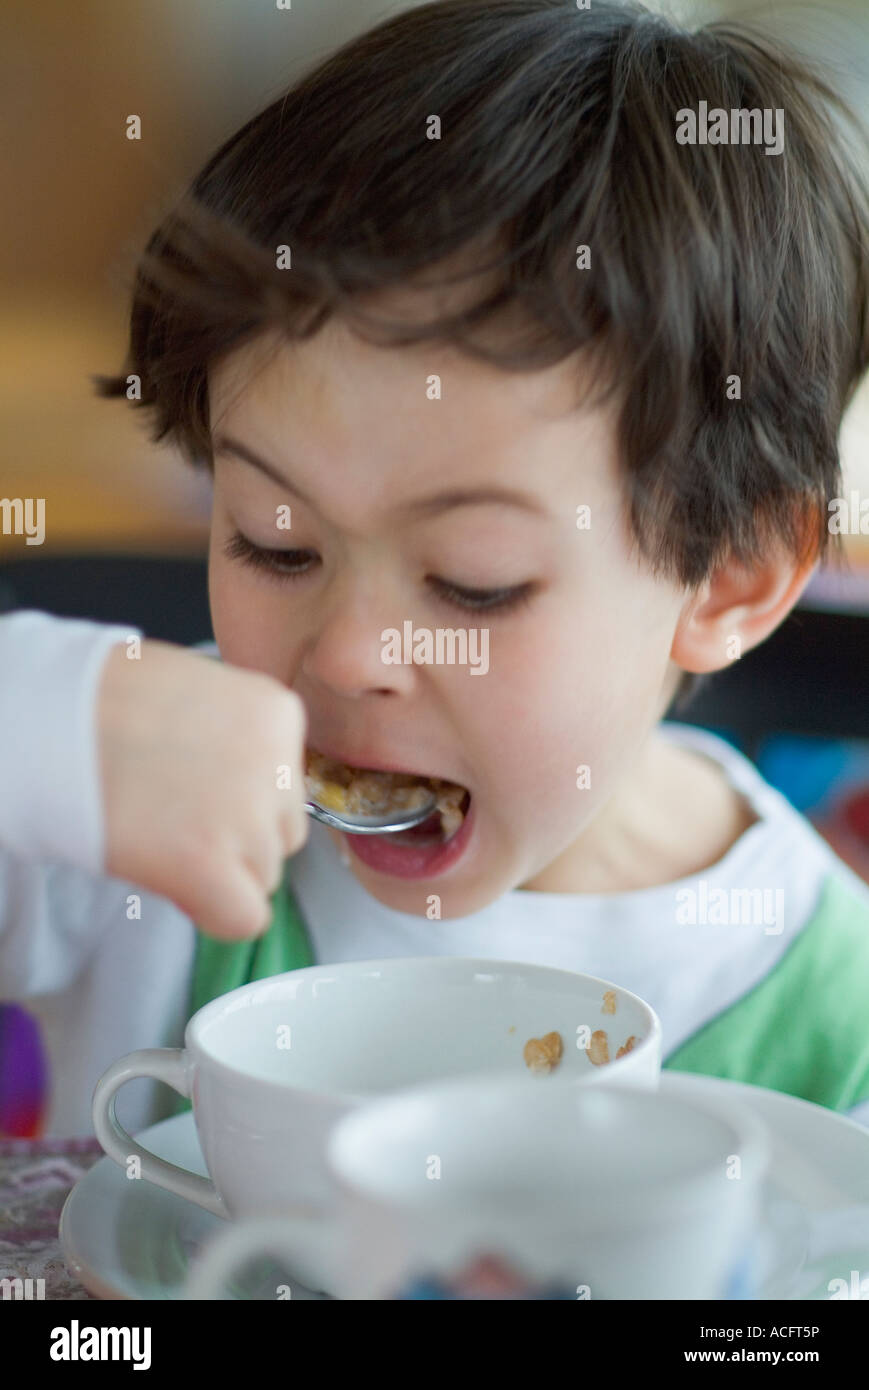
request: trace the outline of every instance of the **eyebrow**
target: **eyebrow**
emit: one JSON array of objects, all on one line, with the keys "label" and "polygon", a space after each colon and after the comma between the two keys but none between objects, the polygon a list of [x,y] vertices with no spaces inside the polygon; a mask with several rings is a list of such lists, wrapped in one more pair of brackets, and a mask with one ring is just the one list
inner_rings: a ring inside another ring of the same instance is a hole
[{"label": "eyebrow", "polygon": [[[398,505],[394,509],[395,513],[410,518],[433,517],[461,506],[491,504],[509,505],[539,516],[549,515],[539,500],[532,495],[519,490],[497,486],[482,486],[474,488],[453,489]],[[234,457],[252,465],[302,502],[314,506],[312,500],[291,482],[272,464],[232,437],[223,434],[212,442],[214,455]]]}]

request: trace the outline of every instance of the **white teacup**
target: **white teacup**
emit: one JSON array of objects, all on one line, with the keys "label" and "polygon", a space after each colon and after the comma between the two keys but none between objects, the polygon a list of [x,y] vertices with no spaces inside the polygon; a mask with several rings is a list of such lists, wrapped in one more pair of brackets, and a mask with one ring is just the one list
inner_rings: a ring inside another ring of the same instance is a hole
[{"label": "white teacup", "polygon": [[[758,1249],[755,1234],[770,1150],[765,1130],[749,1112],[731,1101],[702,1104],[665,1094],[612,1086],[590,1088],[563,1078],[540,1087],[521,1077],[475,1077],[419,1087],[368,1104],[335,1128],[326,1153],[338,1195],[330,1232],[332,1266],[327,1282],[345,1299],[425,1298],[712,1299],[755,1296]],[[239,1223],[217,1237],[195,1260],[184,1294],[191,1299],[220,1297],[230,1276],[249,1260],[270,1254],[292,1267],[309,1218],[300,1212]],[[276,1284],[275,1297],[286,1297],[285,1285]]]},{"label": "white teacup", "polygon": [[[97,1084],[92,1105],[95,1132],[106,1153],[125,1169],[134,1155],[141,1161],[141,1176],[226,1218],[265,1215],[302,1204],[320,1214],[297,1245],[295,1271],[302,1284],[332,1292],[327,1218],[334,1195],[325,1165],[326,1142],[335,1123],[367,1100],[420,1083],[475,1074],[514,1073],[532,1085],[545,1086],[560,1076],[594,1087],[601,1082],[656,1088],[661,1074],[661,1028],[656,1013],[635,994],[592,976],[519,963],[448,957],[353,962],[308,967],[248,984],[208,1003],[187,1022],[184,1049],[144,1049],[113,1063]],[[123,1129],[115,1114],[114,1094],[128,1079],[156,1076],[190,1099],[210,1179],[184,1170],[152,1154]],[[530,1075],[523,1055],[526,1042],[557,1031],[563,1041],[563,1054],[553,1075]],[[590,1034],[607,1033],[610,1063],[594,1065],[587,1046]],[[633,1048],[617,1059],[615,1053],[633,1037]]]}]

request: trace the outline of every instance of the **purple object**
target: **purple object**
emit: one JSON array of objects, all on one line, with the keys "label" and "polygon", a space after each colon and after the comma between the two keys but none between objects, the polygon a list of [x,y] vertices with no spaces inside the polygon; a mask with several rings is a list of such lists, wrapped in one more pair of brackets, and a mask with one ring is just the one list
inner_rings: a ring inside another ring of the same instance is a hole
[{"label": "purple object", "polygon": [[46,1053],[36,1019],[21,1006],[14,1004],[0,1004],[0,1135],[7,1137],[37,1137],[42,1133],[48,1098],[48,1069]]}]

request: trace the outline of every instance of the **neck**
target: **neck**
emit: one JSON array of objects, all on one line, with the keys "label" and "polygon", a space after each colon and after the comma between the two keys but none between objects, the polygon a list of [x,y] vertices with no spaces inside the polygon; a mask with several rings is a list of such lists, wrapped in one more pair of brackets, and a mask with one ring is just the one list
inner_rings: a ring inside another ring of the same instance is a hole
[{"label": "neck", "polygon": [[670,744],[656,729],[649,734],[630,770],[593,821],[567,849],[541,871],[519,886],[527,891],[602,894],[641,891],[692,876],[717,863],[757,818],[716,764],[699,753]]}]

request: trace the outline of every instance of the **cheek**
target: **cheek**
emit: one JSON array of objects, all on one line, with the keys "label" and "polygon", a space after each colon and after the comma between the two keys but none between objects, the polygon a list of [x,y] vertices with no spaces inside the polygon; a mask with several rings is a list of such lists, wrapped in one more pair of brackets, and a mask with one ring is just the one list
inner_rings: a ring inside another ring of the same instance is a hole
[{"label": "cheek", "polygon": [[245,606],[244,593],[246,586],[237,576],[236,567],[227,560],[215,554],[213,548],[209,558],[208,581],[210,610],[215,638],[224,658],[235,663],[239,639],[244,634],[244,627],[240,620],[240,612]]},{"label": "cheek", "polygon": [[223,658],[229,663],[264,672],[285,680],[288,660],[289,636],[288,624],[283,621],[284,611],[278,592],[239,565],[215,555],[209,562],[209,598],[214,636]]},{"label": "cheek", "polygon": [[501,820],[525,825],[536,837],[555,827],[578,826],[605,801],[618,778],[630,764],[657,715],[657,706],[668,671],[669,629],[661,614],[646,607],[617,609],[604,603],[593,608],[558,611],[501,644],[492,632],[490,674],[473,680],[480,692],[464,705],[465,728],[472,731]]}]

